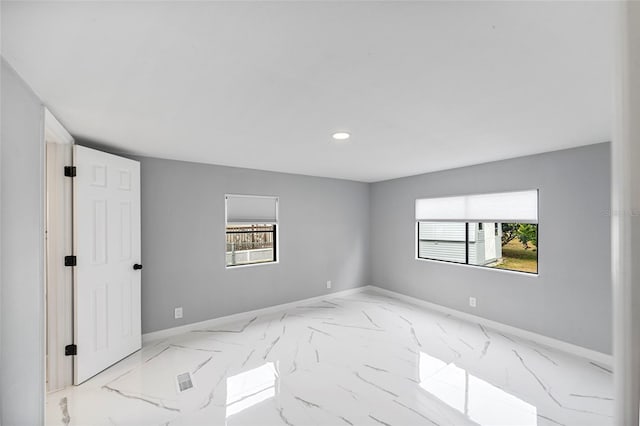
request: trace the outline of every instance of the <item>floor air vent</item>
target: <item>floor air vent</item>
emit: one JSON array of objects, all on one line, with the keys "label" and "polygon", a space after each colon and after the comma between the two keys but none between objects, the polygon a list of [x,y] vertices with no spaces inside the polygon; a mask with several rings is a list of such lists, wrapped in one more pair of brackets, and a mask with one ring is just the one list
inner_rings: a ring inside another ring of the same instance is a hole
[{"label": "floor air vent", "polygon": [[183,392],[192,388],[193,388],[193,383],[191,378],[191,374],[188,372],[180,374],[177,377],[177,381],[179,392]]}]

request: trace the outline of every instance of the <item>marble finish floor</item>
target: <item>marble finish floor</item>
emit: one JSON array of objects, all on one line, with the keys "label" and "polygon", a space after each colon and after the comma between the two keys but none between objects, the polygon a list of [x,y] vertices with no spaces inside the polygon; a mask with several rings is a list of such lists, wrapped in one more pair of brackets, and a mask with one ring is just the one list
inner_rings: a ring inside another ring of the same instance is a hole
[{"label": "marble finish floor", "polygon": [[[288,426],[323,425],[612,425],[613,398],[613,377],[609,368],[465,321],[372,292],[364,292],[342,297],[328,297],[324,300],[210,329],[198,330],[148,344],[141,350],[80,386],[49,394],[47,400],[47,421],[49,425],[281,425]],[[176,376],[189,372],[193,387],[180,393]]]}]

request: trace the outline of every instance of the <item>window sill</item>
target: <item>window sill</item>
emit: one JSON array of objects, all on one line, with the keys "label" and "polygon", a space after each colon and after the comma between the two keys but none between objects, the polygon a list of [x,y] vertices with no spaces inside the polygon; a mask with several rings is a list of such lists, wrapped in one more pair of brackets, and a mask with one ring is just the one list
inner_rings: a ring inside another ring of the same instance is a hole
[{"label": "window sill", "polygon": [[225,269],[230,270],[234,269],[238,269],[250,267],[273,265],[279,264],[279,261],[271,261],[269,262],[264,262],[247,264],[235,265],[231,266],[229,265],[225,265]]},{"label": "window sill", "polygon": [[505,273],[516,274],[521,276],[525,276],[533,278],[537,278],[539,276],[539,272],[535,273],[530,272],[518,271],[511,270],[498,268],[494,268],[478,265],[472,265],[463,263],[459,263],[450,261],[446,261],[431,259],[427,259],[423,258],[415,257],[416,260],[421,261],[434,263],[441,264],[458,266],[470,268],[473,268],[477,270],[493,271]]}]

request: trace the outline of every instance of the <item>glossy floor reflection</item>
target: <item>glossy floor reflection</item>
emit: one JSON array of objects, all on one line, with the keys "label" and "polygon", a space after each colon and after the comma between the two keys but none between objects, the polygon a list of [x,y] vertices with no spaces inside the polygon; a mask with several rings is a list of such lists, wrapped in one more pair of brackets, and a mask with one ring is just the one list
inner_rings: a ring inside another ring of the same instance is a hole
[{"label": "glossy floor reflection", "polygon": [[[94,425],[506,425],[612,425],[612,374],[608,368],[580,358],[556,351],[467,322],[371,292],[366,292],[309,304],[212,329],[199,330],[147,345],[139,352],[80,386],[48,395],[47,403],[47,424]],[[194,387],[180,393],[177,376],[188,372]]]}]

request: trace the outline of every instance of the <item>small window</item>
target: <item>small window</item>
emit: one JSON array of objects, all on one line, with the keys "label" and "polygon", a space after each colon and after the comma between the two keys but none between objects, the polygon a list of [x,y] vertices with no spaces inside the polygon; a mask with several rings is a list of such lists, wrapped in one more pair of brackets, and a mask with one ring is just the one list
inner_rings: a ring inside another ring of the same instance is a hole
[{"label": "small window", "polygon": [[234,266],[261,263],[276,261],[275,240],[276,242],[276,225],[258,224],[250,225],[227,225],[226,230],[226,266]]},{"label": "small window", "polygon": [[226,240],[225,263],[227,267],[231,267],[256,264],[261,264],[277,262],[277,237],[278,197],[234,195],[226,195]]},{"label": "small window", "polygon": [[482,231],[483,229],[483,223],[478,223],[478,230]]}]

